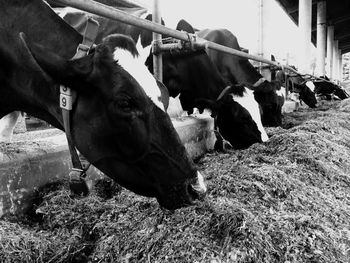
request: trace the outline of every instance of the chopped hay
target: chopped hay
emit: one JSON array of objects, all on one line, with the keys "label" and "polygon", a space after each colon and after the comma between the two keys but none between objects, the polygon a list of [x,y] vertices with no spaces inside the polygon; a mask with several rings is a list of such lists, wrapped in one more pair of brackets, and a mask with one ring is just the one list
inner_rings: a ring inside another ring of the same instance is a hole
[{"label": "chopped hay", "polygon": [[291,262],[350,262],[350,159],[350,99],[340,102],[326,102],[317,109],[305,109],[286,115],[283,128],[268,128],[270,140],[263,144],[256,144],[245,150],[229,151],[225,153],[207,153],[198,163],[198,167],[206,177],[209,190],[206,199],[196,205],[171,212],[161,210],[155,200],[138,196],[126,190],[115,189],[115,197],[100,196],[101,188],[87,198],[72,199],[67,190],[62,189],[48,193],[36,211],[43,219],[34,225],[7,219],[0,220],[0,262],[211,262]]}]

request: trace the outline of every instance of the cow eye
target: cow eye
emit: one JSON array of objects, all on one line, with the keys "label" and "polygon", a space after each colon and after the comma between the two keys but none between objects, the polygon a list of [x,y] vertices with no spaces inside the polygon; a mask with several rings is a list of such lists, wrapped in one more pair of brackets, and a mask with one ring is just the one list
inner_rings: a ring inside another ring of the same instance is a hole
[{"label": "cow eye", "polygon": [[127,96],[116,96],[111,100],[109,104],[109,108],[113,114],[122,115],[122,116],[131,114],[132,110],[133,112],[134,105],[133,107],[134,104],[131,98]]},{"label": "cow eye", "polygon": [[121,99],[116,102],[117,104],[117,106],[120,110],[125,111],[127,112],[131,110],[131,105],[130,100],[126,99]]}]

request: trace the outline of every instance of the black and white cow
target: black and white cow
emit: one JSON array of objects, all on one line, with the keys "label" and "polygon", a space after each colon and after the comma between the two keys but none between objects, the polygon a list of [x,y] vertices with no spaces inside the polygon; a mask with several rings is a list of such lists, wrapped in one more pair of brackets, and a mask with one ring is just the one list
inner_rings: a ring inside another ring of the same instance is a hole
[{"label": "black and white cow", "polygon": [[322,76],[318,79],[312,82],[314,86],[314,91],[317,96],[326,98],[328,100],[332,99],[336,99],[343,100],[349,98],[349,94],[343,89],[339,86],[332,82],[331,82],[327,76]]},{"label": "black and white cow", "polygon": [[[317,106],[317,100],[314,91],[314,86],[311,81],[305,81],[303,77],[299,75],[293,73],[289,75],[286,76],[282,71],[278,71],[276,74],[276,79],[278,79],[283,85],[287,84],[289,92],[296,93],[299,95],[299,99],[303,101],[303,102],[311,108],[316,108]],[[286,80],[287,77],[287,82]]]},{"label": "black and white cow", "polygon": [[[282,123],[282,115],[281,111],[284,100],[284,92],[281,88],[281,84],[277,81],[269,82],[263,78],[263,77],[246,58],[231,55],[210,49],[207,52],[210,58],[217,67],[225,81],[226,85],[241,84],[248,84],[254,91],[255,98],[261,107],[262,109],[262,122],[264,126],[280,126]],[[228,29],[205,29],[197,32],[198,36],[205,39],[237,50],[241,50],[236,37]]]},{"label": "black and white cow", "polygon": [[[180,99],[183,109],[192,114],[194,107],[203,106],[197,103],[198,99],[205,99],[216,100],[220,94],[227,86],[217,68],[211,61],[205,51],[190,51],[186,52],[171,52],[163,54],[163,81],[169,92],[170,96],[175,97],[180,94]],[[238,100],[251,101],[251,103],[237,103],[238,111],[221,112],[218,114],[225,114],[225,119],[230,120],[231,123],[221,122],[219,129],[222,130],[230,126],[234,123],[242,135],[239,139],[236,137],[231,136],[229,140],[233,147],[241,148],[241,144],[247,147],[253,143],[266,141],[268,137],[262,125],[260,116],[251,116],[252,112],[259,112],[259,107],[254,99],[254,95],[246,89],[246,92],[238,92],[236,96]],[[99,21],[101,29],[98,38],[103,38],[105,32],[121,32],[131,36],[144,49],[142,52],[146,64],[150,71],[153,72],[153,63],[152,56],[150,52],[152,39],[152,32],[96,16],[92,16]],[[82,21],[86,21],[85,14],[81,11],[69,9],[59,9],[60,15],[69,23],[73,25],[80,25]],[[130,11],[133,14],[151,20],[153,16],[144,9],[133,6]],[[186,31],[190,33],[194,33],[192,26],[182,19],[178,24],[177,29]],[[113,5],[118,8],[121,3],[124,11],[129,12],[125,7],[122,0],[117,0]],[[240,121],[235,120],[238,116]],[[84,28],[80,26],[76,29]]]},{"label": "black and white cow", "polygon": [[[205,99],[201,98],[196,100],[196,106],[201,110],[208,108],[212,111],[212,115],[216,120],[216,124],[221,135],[224,139],[229,141],[233,148],[238,149],[244,149],[256,142],[267,141],[268,137],[262,124],[261,120],[261,112],[258,104],[254,97],[253,91],[242,85],[237,85],[233,86],[228,86],[227,90],[216,99]],[[221,148],[221,140],[217,140],[216,148]]]},{"label": "black and white cow", "polygon": [[0,117],[16,110],[21,110],[46,121],[59,129],[63,129],[63,123],[59,100],[59,83],[77,91],[77,98],[71,114],[72,122],[72,137],[77,148],[95,167],[127,188],[141,195],[156,197],[161,206],[172,209],[191,204],[199,195],[203,195],[206,190],[202,177],[189,158],[159,98],[160,91],[155,80],[140,59],[133,40],[129,37],[122,35],[109,36],[94,48],[87,56],[72,60],[78,45],[82,40],[82,36],[55,14],[51,8],[41,0],[0,0]]}]

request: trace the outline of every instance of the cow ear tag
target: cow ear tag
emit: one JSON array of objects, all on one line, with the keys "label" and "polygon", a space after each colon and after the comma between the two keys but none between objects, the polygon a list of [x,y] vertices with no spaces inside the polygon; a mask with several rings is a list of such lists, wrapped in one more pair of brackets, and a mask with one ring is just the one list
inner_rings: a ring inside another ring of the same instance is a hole
[{"label": "cow ear tag", "polygon": [[73,102],[72,97],[72,90],[66,86],[60,85],[60,107],[63,109],[68,110],[72,110],[72,106]]}]

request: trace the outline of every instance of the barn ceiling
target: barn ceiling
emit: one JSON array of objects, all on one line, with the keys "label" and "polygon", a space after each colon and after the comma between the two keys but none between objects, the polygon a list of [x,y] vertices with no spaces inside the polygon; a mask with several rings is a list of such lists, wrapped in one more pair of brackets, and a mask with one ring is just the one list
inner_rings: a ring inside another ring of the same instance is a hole
[{"label": "barn ceiling", "polygon": [[[339,41],[339,48],[343,54],[350,52],[350,0],[326,0],[327,16],[327,25],[334,25],[334,39]],[[298,18],[299,0],[277,0],[296,24],[298,24]],[[315,45],[316,41],[316,31],[317,9],[317,0],[309,0],[313,2],[312,7],[312,41]]]}]

